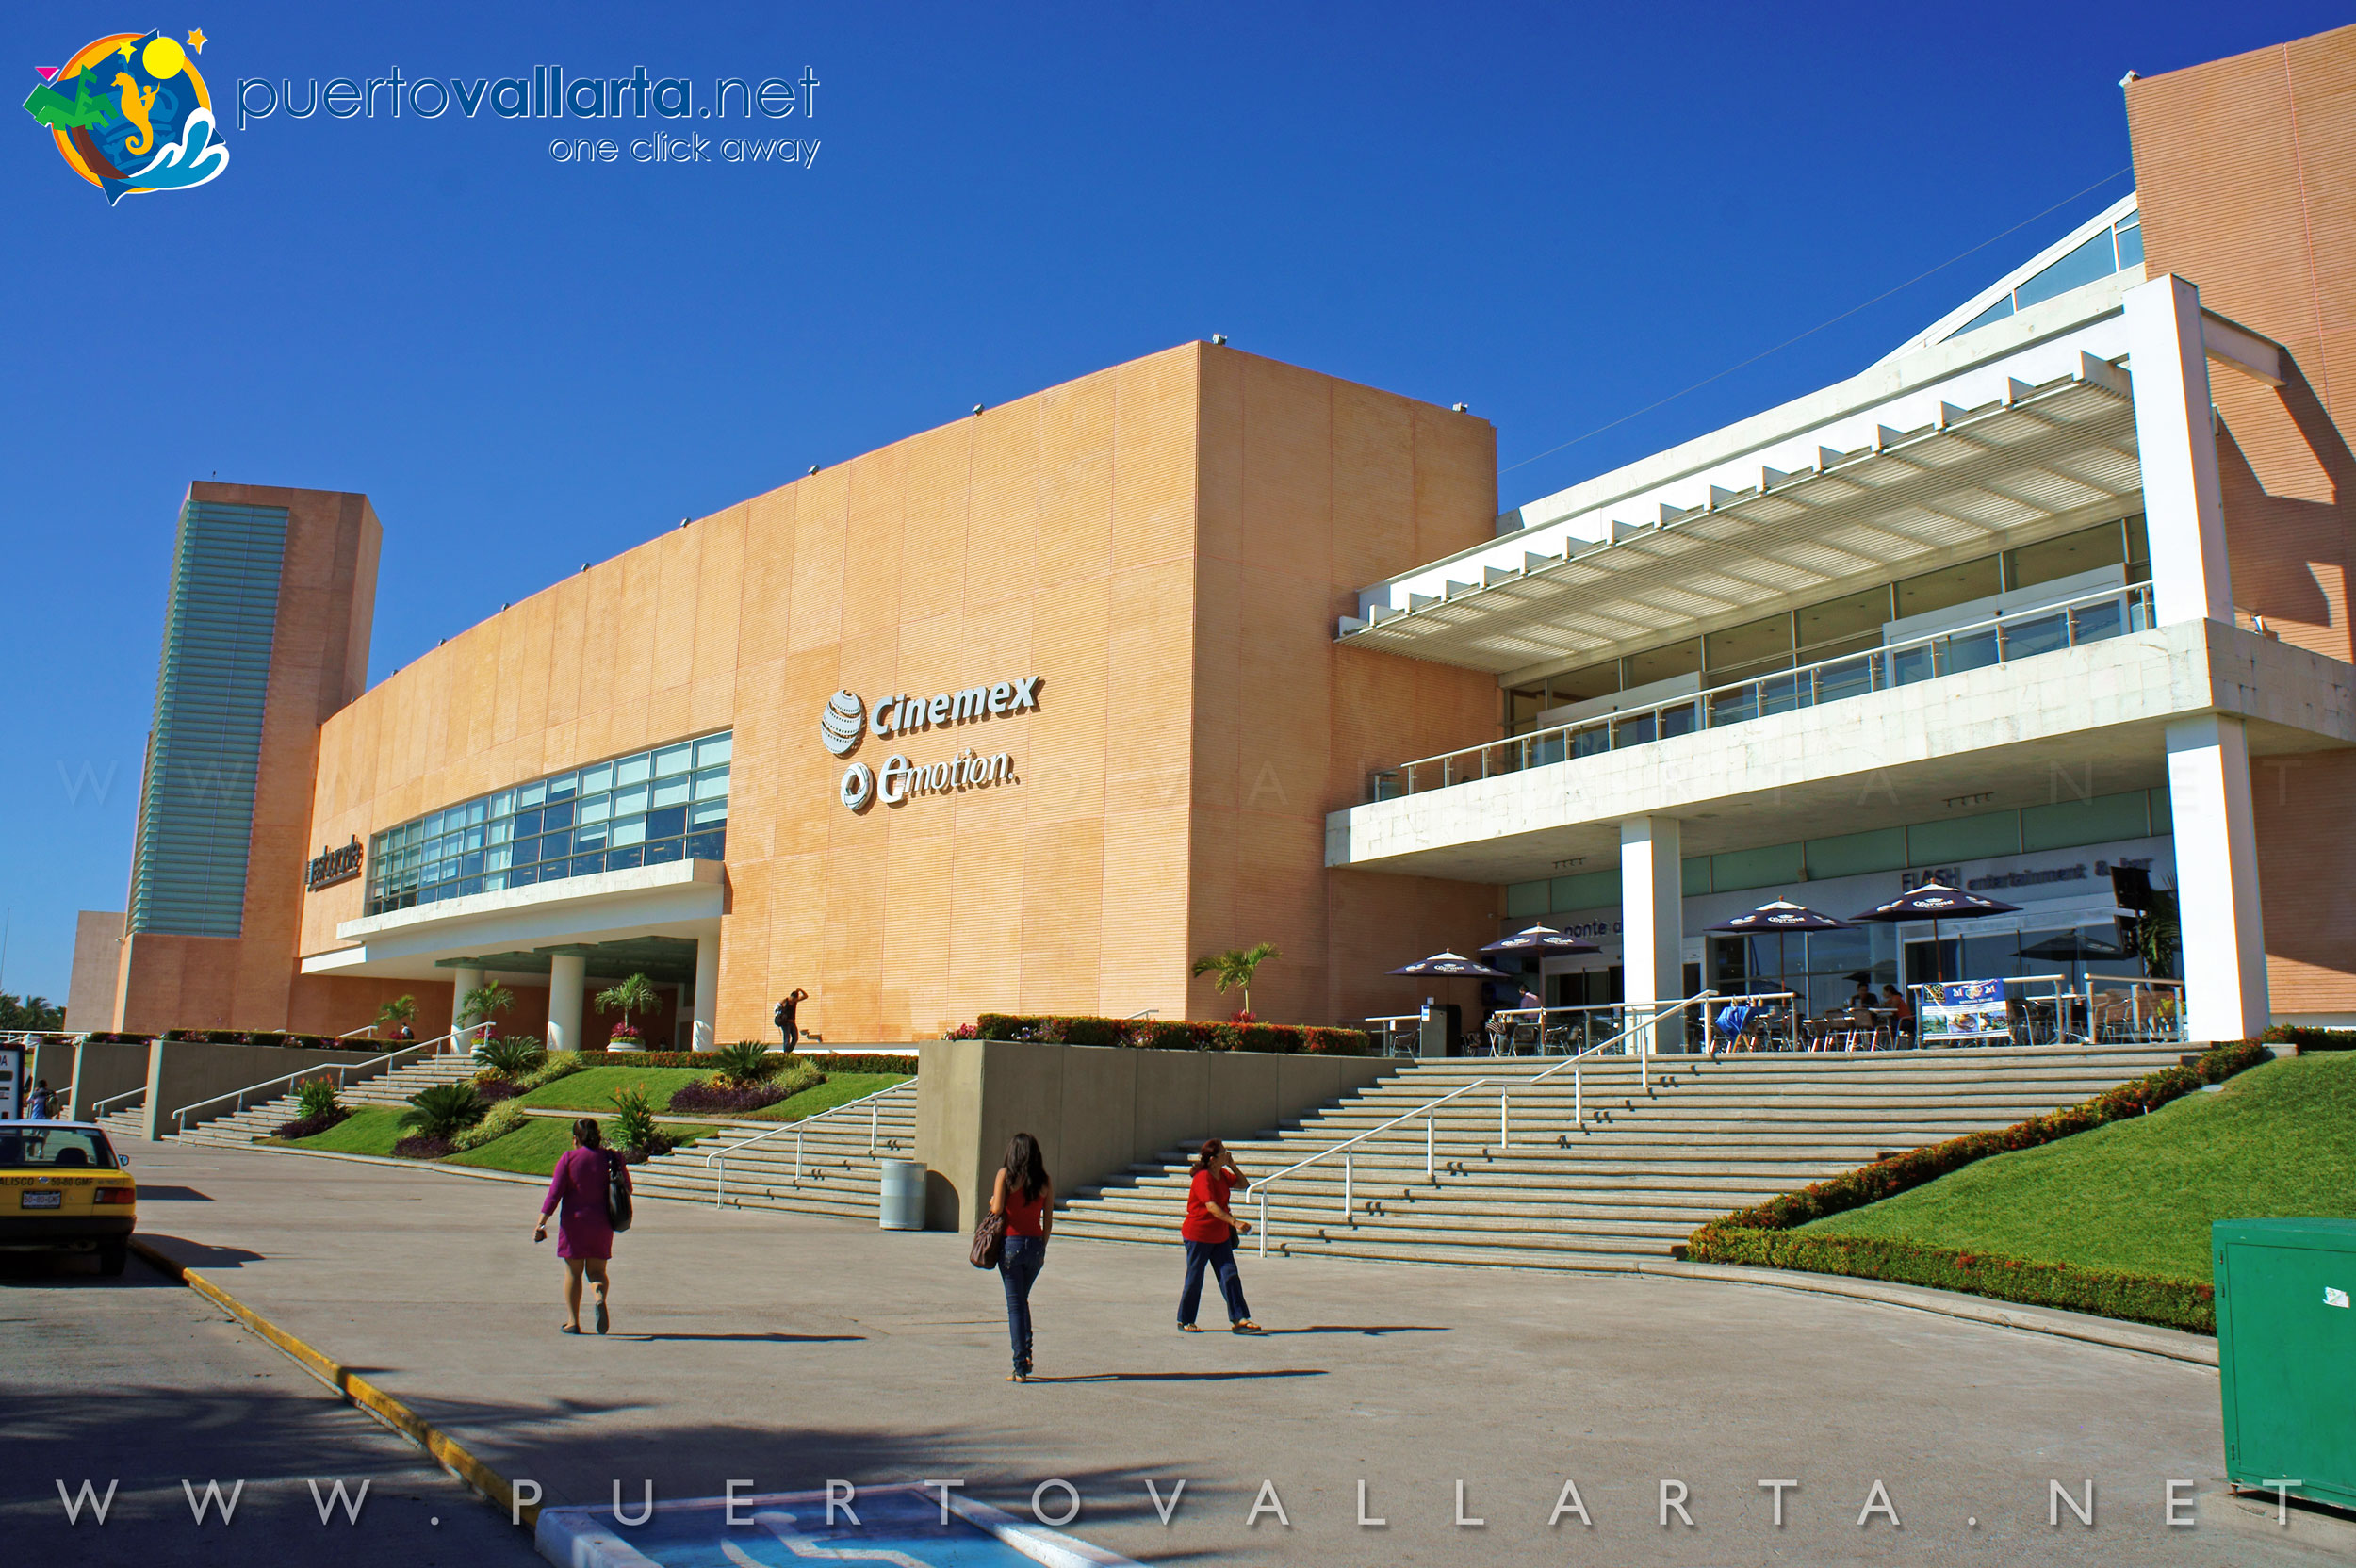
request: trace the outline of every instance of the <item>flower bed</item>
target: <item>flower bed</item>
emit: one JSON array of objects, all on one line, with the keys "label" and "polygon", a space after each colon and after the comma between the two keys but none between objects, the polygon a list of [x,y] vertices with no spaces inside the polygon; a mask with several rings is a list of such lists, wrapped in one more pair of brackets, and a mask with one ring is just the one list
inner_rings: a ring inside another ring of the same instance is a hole
[{"label": "flower bed", "polygon": [[2040,1146],[2130,1116],[2138,1116],[2270,1059],[2272,1053],[2256,1040],[2215,1046],[2192,1067],[2168,1067],[2088,1100],[1993,1132],[1974,1133],[1906,1152],[1712,1220],[1692,1233],[1683,1254],[1695,1261],[1792,1268],[1955,1289],[2019,1302],[2097,1314],[2214,1333],[2214,1292],[2206,1283],[2055,1263],[2048,1264],[1891,1239],[1797,1233],[1799,1226],[1898,1195],[1992,1155]]},{"label": "flower bed", "polygon": [[455,1145],[450,1138],[417,1135],[401,1137],[392,1145],[391,1153],[398,1157],[423,1160],[439,1159],[452,1152]]},{"label": "flower bed", "polygon": [[334,1111],[319,1116],[303,1118],[279,1126],[270,1135],[275,1138],[291,1140],[312,1136],[329,1130],[346,1120],[352,1114],[350,1109],[338,1105]]},{"label": "flower bed", "polygon": [[1371,1053],[1370,1037],[1364,1031],[1312,1026],[1183,1021],[1126,1020],[1089,1016],[1034,1016],[984,1013],[969,1034],[957,1030],[954,1037],[1167,1050],[1234,1051],[1261,1053],[1366,1055]]},{"label": "flower bed", "polygon": [[2295,1045],[2301,1053],[2356,1050],[2356,1031],[2295,1025],[2275,1025],[2266,1029],[2260,1037],[2264,1043]]},{"label": "flower bed", "polygon": [[802,1084],[790,1087],[776,1079],[743,1086],[725,1086],[706,1079],[681,1087],[671,1093],[668,1108],[671,1113],[710,1114],[742,1114],[755,1111],[782,1101],[810,1085]]}]

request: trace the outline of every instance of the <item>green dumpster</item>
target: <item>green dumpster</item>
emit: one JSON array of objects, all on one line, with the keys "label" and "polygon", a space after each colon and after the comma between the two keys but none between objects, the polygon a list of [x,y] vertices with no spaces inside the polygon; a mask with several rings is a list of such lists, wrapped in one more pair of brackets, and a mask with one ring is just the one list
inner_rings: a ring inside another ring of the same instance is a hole
[{"label": "green dumpster", "polygon": [[2356,1219],[2279,1218],[2215,1221],[2212,1243],[2227,1478],[2236,1486],[2271,1491],[2283,1482],[2291,1494],[2342,1508],[2356,1509]]}]

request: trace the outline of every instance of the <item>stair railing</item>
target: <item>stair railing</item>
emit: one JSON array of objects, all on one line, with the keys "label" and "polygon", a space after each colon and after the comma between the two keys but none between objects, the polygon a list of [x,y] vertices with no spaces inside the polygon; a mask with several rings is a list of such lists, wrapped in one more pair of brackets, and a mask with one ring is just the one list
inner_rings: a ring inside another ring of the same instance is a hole
[{"label": "stair railing", "polygon": [[[1268,1230],[1268,1188],[1273,1184],[1338,1154],[1343,1168],[1342,1215],[1346,1218],[1354,1211],[1354,1146],[1420,1117],[1426,1128],[1426,1181],[1436,1179],[1436,1111],[1475,1089],[1498,1089],[1499,1148],[1510,1145],[1510,1093],[1568,1070],[1572,1072],[1576,1114],[1582,1120],[1579,1062],[1624,1042],[1629,1043],[1637,1059],[1640,1083],[1648,1086],[1651,1043],[1660,1023],[1686,1009],[1716,999],[1717,992],[1706,991],[1675,1004],[1654,1004],[1649,1014],[1616,1036],[1531,1076],[1507,1079],[1477,1078],[1341,1143],[1332,1146],[1262,1179],[1256,1185],[1258,1254],[1265,1257]],[[1628,1004],[1631,1011],[1644,1004]]]},{"label": "stair railing", "polygon": [[90,1108],[90,1119],[94,1121],[102,1116],[108,1113],[109,1107],[142,1100],[147,1092],[145,1085],[95,1102]]},{"label": "stair railing", "polygon": [[259,1091],[333,1073],[339,1090],[347,1086],[351,1074],[373,1068],[388,1071],[396,1058],[412,1055],[439,1054],[447,1045],[451,1054],[465,1054],[472,1045],[462,1047],[458,1042],[493,1029],[487,1022],[407,1046],[361,1062],[317,1065],[178,1109],[173,1114],[175,1135],[186,1133],[189,1115],[235,1099],[235,1114],[247,1108],[246,1098]]},{"label": "stair railing", "polygon": [[865,1105],[870,1118],[868,1152],[872,1157],[879,1152],[879,1107],[875,1102],[884,1097],[912,1087],[913,1079],[894,1084],[862,1097],[724,1147],[704,1156],[707,1166],[715,1167],[715,1207],[725,1206],[726,1155],[790,1132],[795,1135],[794,1180],[798,1184],[804,1171],[804,1133],[814,1123]]}]

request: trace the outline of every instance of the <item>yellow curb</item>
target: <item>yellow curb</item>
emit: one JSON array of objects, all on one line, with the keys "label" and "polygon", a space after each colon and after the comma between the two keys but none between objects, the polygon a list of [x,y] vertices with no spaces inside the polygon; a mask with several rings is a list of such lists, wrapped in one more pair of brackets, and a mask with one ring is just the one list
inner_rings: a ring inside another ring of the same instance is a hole
[{"label": "yellow curb", "polygon": [[512,1486],[454,1439],[417,1414],[401,1400],[270,1321],[201,1274],[174,1261],[151,1245],[134,1236],[128,1246],[143,1260],[226,1311],[353,1404],[372,1413],[419,1446],[438,1462],[527,1527],[535,1527],[541,1508],[535,1502],[517,1510]]}]

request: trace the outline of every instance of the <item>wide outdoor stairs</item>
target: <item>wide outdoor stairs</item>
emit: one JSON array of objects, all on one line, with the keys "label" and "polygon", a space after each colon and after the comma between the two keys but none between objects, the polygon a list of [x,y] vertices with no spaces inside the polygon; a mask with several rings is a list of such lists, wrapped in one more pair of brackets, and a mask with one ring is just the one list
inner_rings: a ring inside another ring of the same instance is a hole
[{"label": "wide outdoor stairs", "polygon": [[[712,1203],[722,1191],[717,1167],[707,1159],[716,1151],[767,1134],[763,1138],[725,1156],[725,1201],[728,1207],[771,1209],[877,1222],[882,1158],[913,1158],[916,1118],[916,1081],[912,1078],[872,1100],[774,1130],[761,1124],[734,1123],[689,1147],[651,1160],[632,1170],[636,1194]],[[798,1171],[795,1127],[802,1130]]]},{"label": "wide outdoor stairs", "polygon": [[[430,1086],[470,1079],[477,1068],[468,1056],[440,1054],[367,1079],[355,1079],[337,1091],[346,1106],[405,1105],[411,1097]],[[252,1104],[242,1111],[234,1110],[235,1100],[223,1101],[230,1113],[215,1117],[176,1135],[176,1141],[196,1144],[245,1146],[300,1117],[300,1111],[292,1093]],[[143,1111],[131,1111],[129,1137],[141,1137]],[[165,1135],[172,1137],[170,1111],[179,1107],[166,1107]]]},{"label": "wide outdoor stairs", "polygon": [[[1474,1087],[1435,1113],[1435,1177],[1427,1181],[1425,1119],[1417,1117],[1355,1147],[1348,1213],[1340,1154],[1280,1181],[1268,1193],[1270,1253],[1577,1269],[1631,1254],[1663,1256],[1706,1220],[1896,1152],[2012,1122],[2088,1098],[2180,1059],[2174,1048],[2033,1047],[1875,1054],[1654,1057],[1648,1089],[1631,1057],[1595,1058],[1579,1064],[1579,1113],[1569,1069],[1508,1090],[1508,1142],[1500,1139],[1498,1090]],[[1228,1145],[1248,1177],[1265,1177],[1479,1079],[1530,1080],[1558,1062],[1507,1058],[1421,1061],[1301,1120]],[[1171,1149],[1119,1178],[1074,1192],[1056,1215],[1058,1235],[1176,1245],[1188,1182],[1186,1149]],[[1257,1193],[1235,1196],[1239,1217],[1257,1218]]]}]

